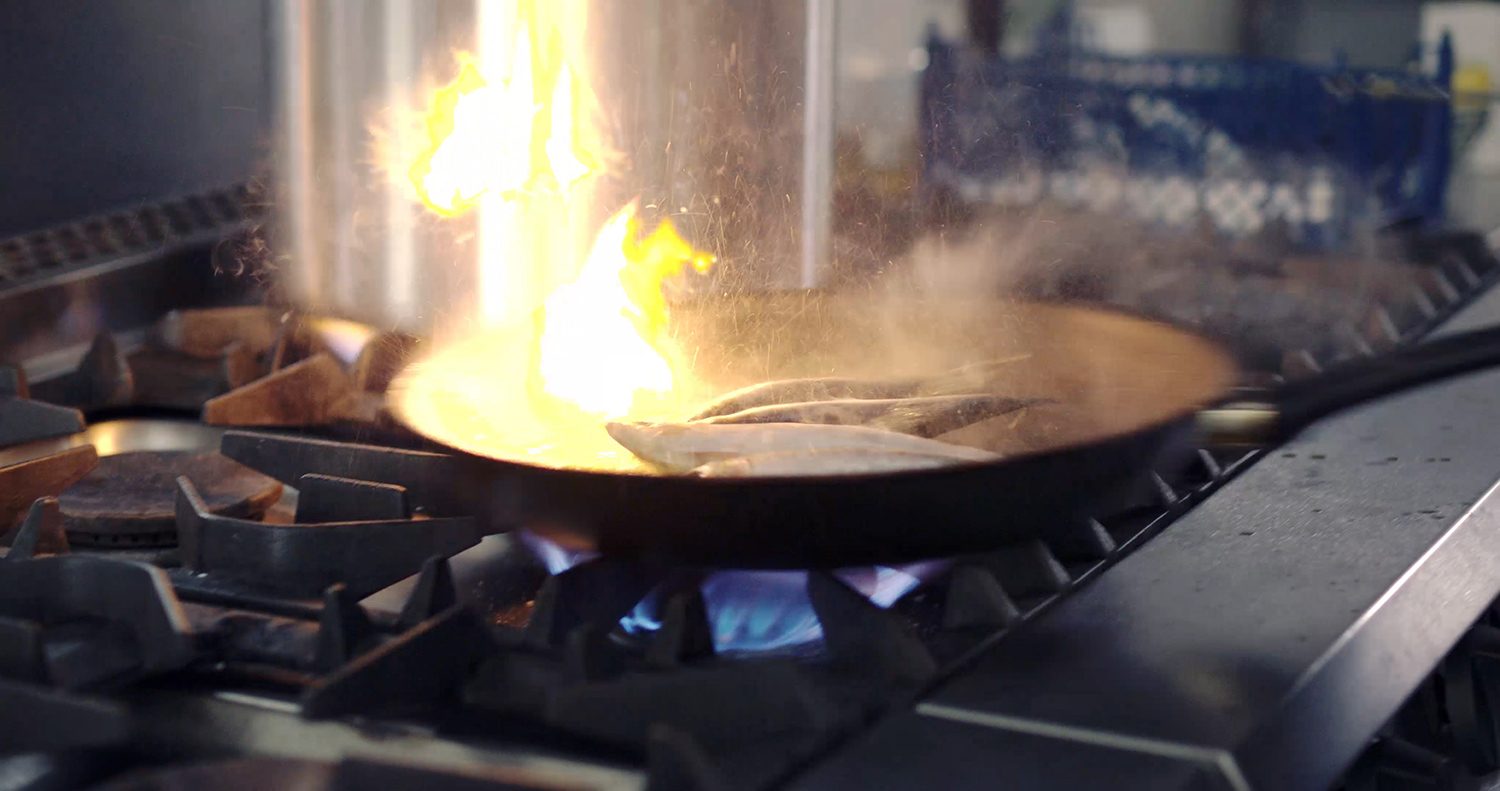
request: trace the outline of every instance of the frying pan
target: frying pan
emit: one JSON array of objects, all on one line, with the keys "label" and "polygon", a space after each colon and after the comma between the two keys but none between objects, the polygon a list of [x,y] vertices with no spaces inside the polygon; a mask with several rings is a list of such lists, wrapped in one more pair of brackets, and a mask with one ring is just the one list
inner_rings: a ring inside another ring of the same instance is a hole
[{"label": "frying pan", "polygon": [[1004,454],[998,461],[901,473],[773,478],[702,478],[664,475],[596,458],[583,462],[538,446],[514,403],[495,395],[515,388],[505,350],[527,345],[514,337],[478,335],[410,365],[391,388],[393,410],[408,427],[457,455],[460,487],[494,529],[526,528],[570,548],[714,567],[755,568],[820,568],[897,563],[977,552],[1037,536],[1101,507],[1162,460],[1190,452],[1202,429],[1265,443],[1283,439],[1330,412],[1406,387],[1500,362],[1500,329],[1461,335],[1334,369],[1311,380],[1283,387],[1258,408],[1222,411],[1242,376],[1227,348],[1192,331],[1107,309],[988,300],[887,299],[819,292],[783,292],[707,300],[674,307],[672,326],[690,378],[704,397],[761,381],[825,375],[877,378],[936,373],[987,360],[1012,360],[989,383],[994,393],[1055,402],[977,423],[947,438]]}]

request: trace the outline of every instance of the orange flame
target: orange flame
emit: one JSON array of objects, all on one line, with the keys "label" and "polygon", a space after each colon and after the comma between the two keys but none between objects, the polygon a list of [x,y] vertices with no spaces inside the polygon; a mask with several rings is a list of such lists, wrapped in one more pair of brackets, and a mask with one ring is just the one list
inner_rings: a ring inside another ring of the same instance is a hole
[{"label": "orange flame", "polygon": [[[559,35],[545,24],[556,7],[522,1],[508,80],[488,81],[471,55],[460,53],[458,77],[435,93],[426,121],[430,145],[413,163],[408,174],[422,201],[437,214],[454,217],[483,202],[485,218],[506,220],[481,227],[499,229],[485,237],[496,253],[481,255],[481,303],[498,302],[484,286],[525,280],[538,255],[546,255],[554,233],[571,233],[567,218],[580,215],[567,206],[572,185],[595,172],[595,159],[578,145],[579,96],[590,96],[559,48],[534,46],[536,41],[556,42]],[[629,415],[636,406],[674,390],[675,377],[663,341],[668,315],[663,282],[691,266],[701,273],[713,265],[714,257],[694,251],[668,221],[640,240],[634,204],[618,212],[600,231],[577,278],[559,286],[544,300],[535,350],[535,380],[527,383],[569,410],[613,417]]]},{"label": "orange flame", "polygon": [[[574,76],[565,61],[550,73],[538,73],[534,68],[529,28],[523,23],[517,35],[509,79],[497,85],[487,82],[470,53],[459,53],[460,72],[453,82],[436,91],[426,122],[430,146],[412,164],[409,175],[421,199],[433,210],[446,216],[459,215],[477,203],[480,196],[488,192],[506,197],[539,186],[539,181],[562,190],[593,172],[592,158],[577,149],[574,126]],[[544,108],[534,97],[550,82],[553,95],[547,100],[550,135],[537,147],[537,117]]]},{"label": "orange flame", "polygon": [[545,325],[539,341],[539,372],[545,393],[577,405],[582,411],[613,417],[628,416],[640,395],[665,394],[673,390],[675,374],[660,348],[669,313],[661,288],[666,278],[680,274],[686,264],[703,273],[715,262],[713,257],[693,250],[667,221],[641,242],[634,241],[637,224],[633,207],[627,207],[606,223],[576,281],[559,286],[544,303]]}]

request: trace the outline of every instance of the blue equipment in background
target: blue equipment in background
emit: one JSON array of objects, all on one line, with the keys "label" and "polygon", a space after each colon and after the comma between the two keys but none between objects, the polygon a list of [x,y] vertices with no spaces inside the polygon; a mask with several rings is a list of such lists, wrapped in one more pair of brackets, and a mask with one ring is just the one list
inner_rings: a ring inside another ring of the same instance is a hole
[{"label": "blue equipment in background", "polygon": [[1441,224],[1450,160],[1452,114],[1448,91],[1453,65],[1452,46],[1445,36],[1435,75],[1261,59],[1185,56],[1115,57],[1086,52],[1071,42],[1066,15],[1043,32],[1036,55],[1015,59],[984,55],[931,34],[921,88],[922,185],[926,199],[953,198],[967,204],[1024,205],[1047,201],[1104,212],[1124,212],[1167,227],[1211,227],[1229,237],[1278,232],[1296,246],[1323,249],[1342,247],[1364,229],[1398,224],[1425,227]]}]

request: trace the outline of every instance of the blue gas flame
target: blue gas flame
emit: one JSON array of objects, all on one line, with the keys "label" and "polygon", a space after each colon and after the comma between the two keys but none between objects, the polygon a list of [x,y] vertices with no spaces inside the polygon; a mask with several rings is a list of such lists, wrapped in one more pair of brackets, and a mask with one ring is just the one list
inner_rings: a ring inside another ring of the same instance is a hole
[{"label": "blue gas flame", "polygon": [[[807,594],[807,572],[799,571],[728,570],[709,573],[700,585],[718,654],[779,651],[814,644],[823,638],[821,626]],[[913,564],[844,569],[834,572],[839,578],[885,609],[921,584],[946,570],[951,564],[947,560]],[[531,533],[520,532],[516,535],[554,575],[597,557],[597,553],[569,550]],[[619,622],[622,629],[632,635],[650,634],[661,627],[659,614],[662,598],[660,591],[653,591]]]},{"label": "blue gas flame", "polygon": [[518,531],[515,535],[543,564],[551,575],[557,575],[579,564],[598,557],[598,553],[566,549],[553,542],[528,532]]},{"label": "blue gas flame", "polygon": [[[807,573],[800,571],[724,571],[711,574],[703,581],[701,587],[717,651],[722,654],[784,650],[814,643],[822,639],[822,629],[807,593]],[[879,567],[841,570],[836,573],[842,580],[870,598],[878,606],[889,607],[906,594],[947,567],[946,561],[899,567]],[[636,606],[621,622],[622,629],[631,634],[650,633],[661,627],[658,614],[661,598],[655,592]]]}]

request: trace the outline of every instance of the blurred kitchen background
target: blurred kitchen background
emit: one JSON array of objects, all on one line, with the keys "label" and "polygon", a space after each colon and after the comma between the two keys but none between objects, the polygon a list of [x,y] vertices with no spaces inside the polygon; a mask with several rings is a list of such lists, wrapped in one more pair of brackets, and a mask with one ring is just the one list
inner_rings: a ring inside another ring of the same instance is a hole
[{"label": "blurred kitchen background", "polygon": [[[13,108],[0,115],[0,168],[7,188],[0,192],[0,237],[13,236],[82,217],[266,178],[271,147],[272,81],[271,13],[265,0],[138,0],[128,3],[93,3],[76,0],[8,0],[0,12],[0,107]],[[1066,36],[1084,51],[1130,57],[1164,54],[1273,57],[1312,64],[1345,63],[1349,66],[1415,70],[1419,53],[1431,74],[1443,31],[1454,35],[1455,140],[1446,206],[1450,223],[1486,231],[1500,224],[1500,125],[1489,120],[1495,74],[1500,74],[1500,3],[1403,0],[1076,0]],[[929,35],[991,49],[1012,60],[1033,54],[1064,6],[1063,0],[844,0],[826,5],[836,22],[833,46],[834,236],[853,240],[824,242],[823,257],[891,257],[914,241],[929,194],[918,191],[920,93]],[[803,19],[822,0],[745,0],[765,18],[788,19],[788,37],[806,35]],[[790,184],[803,196],[816,196],[816,185]]]},{"label": "blurred kitchen background", "polygon": [[1034,55],[1045,26],[1067,5],[1073,9],[1073,41],[1085,51],[1145,60],[1157,54],[1276,58],[1308,64],[1433,71],[1444,32],[1454,37],[1457,149],[1454,153],[1446,207],[1452,224],[1489,230],[1500,223],[1500,125],[1488,121],[1495,98],[1493,81],[1500,72],[1500,2],[1422,2],[1418,0],[1032,0],[860,0],[839,18],[838,130],[842,140],[859,148],[858,162],[870,171],[889,174],[915,167],[919,73],[926,66],[925,37],[929,25],[947,39],[972,41],[997,48],[1002,57],[1013,59]]}]

